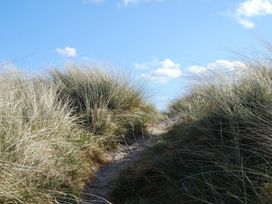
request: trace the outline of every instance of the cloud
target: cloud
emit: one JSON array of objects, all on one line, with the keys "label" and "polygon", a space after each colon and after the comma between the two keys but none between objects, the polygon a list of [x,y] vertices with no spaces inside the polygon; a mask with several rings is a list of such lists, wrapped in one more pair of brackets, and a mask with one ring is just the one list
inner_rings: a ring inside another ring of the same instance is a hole
[{"label": "cloud", "polygon": [[119,0],[119,6],[125,7],[131,5],[135,5],[140,3],[144,3],[157,2],[163,2],[163,0]]},{"label": "cloud", "polygon": [[146,72],[142,74],[143,79],[151,81],[157,81],[155,82],[165,83],[178,78],[182,76],[190,76],[191,74],[205,76],[209,76],[209,74],[222,74],[227,76],[231,73],[240,73],[238,71],[245,70],[246,66],[243,62],[237,61],[221,60],[217,60],[206,65],[194,65],[187,67],[186,71],[184,75],[181,69],[181,65],[168,58],[163,60],[153,59],[152,61],[144,63],[134,63],[135,69],[144,70],[151,70]]},{"label": "cloud", "polygon": [[270,0],[248,0],[241,3],[240,3],[236,11],[237,14],[241,16],[247,17],[262,16],[267,15],[271,15],[272,13],[272,1]]},{"label": "cloud", "polygon": [[[126,7],[132,5],[134,5],[142,3],[160,2],[162,2],[165,0],[115,0],[119,8],[120,7]],[[109,2],[111,0],[81,0],[82,2],[82,3],[86,4],[91,3],[98,4],[103,3],[107,1]]]},{"label": "cloud", "polygon": [[64,48],[57,48],[56,51],[57,53],[65,57],[76,57],[77,55],[77,50],[74,48],[72,48],[67,46]]},{"label": "cloud", "polygon": [[119,3],[119,5],[126,6],[133,4],[135,4],[139,3],[139,0],[120,0]]},{"label": "cloud", "polygon": [[157,60],[154,60],[151,62],[141,64],[137,63],[134,63],[134,66],[137,68],[153,69],[154,70],[149,73],[146,73],[142,74],[142,77],[147,80],[156,81],[163,83],[165,83],[173,79],[178,78],[182,75],[181,67],[180,64],[174,62],[173,60],[169,59],[165,59],[161,61]]},{"label": "cloud", "polygon": [[150,63],[144,63],[142,64],[138,63],[134,63],[133,66],[137,69],[148,69],[150,65]]},{"label": "cloud", "polygon": [[249,20],[245,19],[238,19],[238,22],[243,26],[246,28],[251,29],[255,28],[255,23]]},{"label": "cloud", "polygon": [[154,68],[160,64],[160,62],[157,58],[153,58],[150,62],[140,63],[134,63],[133,65],[135,69],[143,69],[141,70],[147,69]]},{"label": "cloud", "polygon": [[204,72],[208,71],[207,67],[200,66],[194,65],[192,67],[191,65],[188,69],[191,73],[198,74],[204,73]]},{"label": "cloud", "polygon": [[247,66],[245,64],[239,61],[218,60],[217,60],[214,62],[210,63],[205,66],[199,66],[195,65],[188,67],[188,71],[194,74],[204,74],[208,72],[223,73],[228,73],[237,70],[243,69]]},{"label": "cloud", "polygon": [[239,23],[246,28],[251,29],[255,28],[255,24],[250,19],[255,17],[260,16],[272,15],[272,0],[246,0],[243,2],[238,4],[238,5],[234,13],[231,13],[231,16],[235,18],[238,23]]}]

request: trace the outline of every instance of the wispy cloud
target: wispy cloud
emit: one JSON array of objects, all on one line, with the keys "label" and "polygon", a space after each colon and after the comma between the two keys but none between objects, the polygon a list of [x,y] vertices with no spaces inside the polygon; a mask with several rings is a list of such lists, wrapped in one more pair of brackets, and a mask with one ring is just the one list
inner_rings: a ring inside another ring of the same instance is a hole
[{"label": "wispy cloud", "polygon": [[144,3],[157,2],[163,2],[163,0],[119,0],[119,6],[124,6],[135,5],[140,3]]},{"label": "wispy cloud", "polygon": [[[116,0],[116,5],[117,3],[118,7],[125,7],[133,5],[136,5],[142,3],[160,2],[162,2],[165,0]],[[82,0],[83,3],[90,3],[99,4],[110,0]]]},{"label": "wispy cloud", "polygon": [[150,62],[139,64],[141,63],[134,63],[135,68],[148,69],[151,71],[148,73],[144,73],[143,72],[142,77],[147,80],[156,81],[161,83],[165,83],[173,79],[178,78],[182,75],[181,67],[180,64],[174,62],[173,60],[167,58],[161,61],[157,60],[154,60]]},{"label": "wispy cloud", "polygon": [[255,28],[255,23],[249,20],[245,19],[237,19],[238,23],[239,23],[246,28],[251,29]]},{"label": "wispy cloud", "polygon": [[120,0],[119,3],[120,6],[126,6],[136,4],[140,2],[140,0]]},{"label": "wispy cloud", "polygon": [[233,12],[228,13],[237,20],[236,21],[246,28],[251,29],[255,28],[255,24],[252,20],[252,18],[259,16],[261,16],[272,15],[272,0],[246,0],[240,3],[239,3],[235,11]]},{"label": "wispy cloud", "polygon": [[77,50],[74,48],[66,46],[67,47],[62,48],[58,48],[57,47],[56,52],[62,56],[67,57],[76,57],[77,55]]},{"label": "wispy cloud", "polygon": [[137,63],[137,62],[133,64],[134,68],[137,69],[142,70],[154,68],[160,64],[160,62],[157,58],[153,58],[151,61],[142,63]]},{"label": "wispy cloud", "polygon": [[215,62],[209,63],[205,66],[201,66],[195,65],[188,67],[188,71],[194,74],[196,74],[201,75],[209,72],[218,73],[228,73],[237,70],[243,69],[247,66],[245,64],[239,61],[218,60],[217,60]]}]

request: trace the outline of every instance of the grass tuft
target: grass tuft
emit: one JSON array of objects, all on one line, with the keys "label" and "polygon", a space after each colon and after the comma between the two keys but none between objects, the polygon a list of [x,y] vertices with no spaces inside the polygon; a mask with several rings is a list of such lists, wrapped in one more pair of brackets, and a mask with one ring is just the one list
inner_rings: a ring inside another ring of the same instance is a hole
[{"label": "grass tuft", "polygon": [[143,88],[137,86],[129,80],[126,75],[109,73],[99,70],[86,68],[82,69],[76,66],[68,67],[65,71],[51,70],[50,74],[54,83],[58,86],[58,95],[61,100],[70,101],[70,107],[75,115],[81,119],[81,125],[97,135],[106,136],[110,138],[101,138],[102,143],[106,145],[111,144],[115,139],[117,144],[121,139],[132,134],[142,134],[146,127],[146,124],[151,121],[151,115],[155,112],[153,108],[145,102],[145,94]]}]

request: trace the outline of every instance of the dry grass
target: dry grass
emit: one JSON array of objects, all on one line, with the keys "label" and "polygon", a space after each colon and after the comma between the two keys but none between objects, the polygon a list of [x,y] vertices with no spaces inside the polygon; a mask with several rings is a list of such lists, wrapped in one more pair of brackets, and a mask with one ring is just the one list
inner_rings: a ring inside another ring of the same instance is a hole
[{"label": "dry grass", "polygon": [[158,203],[162,204],[187,203],[271,203],[272,163],[272,91],[272,71],[270,66],[258,63],[249,65],[245,72],[234,80],[219,81],[215,82],[205,81],[194,87],[190,94],[176,101],[171,107],[171,116],[179,116],[179,121],[165,137],[145,153],[142,161],[122,174],[112,194],[112,200],[116,203]]},{"label": "dry grass", "polygon": [[[90,71],[86,73],[73,69],[73,71],[61,72],[55,70],[51,72],[52,79],[38,77],[28,78],[16,71],[3,71],[0,75],[0,194],[0,203],[52,203],[56,202],[73,203],[78,199],[87,180],[92,177],[98,166],[105,162],[103,154],[120,136],[117,129],[127,130],[125,124],[130,121],[132,125],[138,116],[134,115],[136,109],[141,117],[146,112],[142,108],[145,103],[142,97],[142,93],[130,86],[126,86],[120,82],[125,89],[118,88],[119,84],[118,79],[114,80],[105,73],[94,72]],[[141,124],[145,125],[145,121],[141,120]],[[97,127],[97,121],[102,124]],[[118,123],[124,119],[125,123]],[[133,116],[126,117],[131,113]],[[112,134],[107,135],[108,131]],[[94,79],[92,74],[96,75]]]},{"label": "dry grass", "polygon": [[[126,75],[109,73],[99,70],[86,68],[84,69],[80,69],[75,65],[70,67],[69,67],[64,71],[52,70],[50,74],[54,82],[59,88],[58,95],[61,100],[70,101],[70,107],[75,115],[81,119],[81,125],[98,135],[102,136],[100,139],[105,146],[120,142],[121,139],[132,134],[132,130],[136,134],[141,134],[145,129],[147,123],[151,121],[151,115],[155,112],[151,105],[147,105],[143,88],[135,85]],[[102,137],[106,135],[110,138]]]},{"label": "dry grass", "polygon": [[65,104],[61,104],[56,101],[56,91],[55,87],[48,83],[39,79],[33,80],[27,79],[17,72],[13,72],[1,73],[0,80],[0,158],[1,163],[0,196],[0,201],[6,203],[10,202],[25,203],[29,202],[36,203],[49,203],[53,198],[55,193],[50,193],[51,187],[56,191],[65,189],[75,193],[75,186],[79,187],[83,182],[78,175],[86,175],[85,171],[88,165],[85,156],[76,141],[81,135],[76,131],[75,118]]}]

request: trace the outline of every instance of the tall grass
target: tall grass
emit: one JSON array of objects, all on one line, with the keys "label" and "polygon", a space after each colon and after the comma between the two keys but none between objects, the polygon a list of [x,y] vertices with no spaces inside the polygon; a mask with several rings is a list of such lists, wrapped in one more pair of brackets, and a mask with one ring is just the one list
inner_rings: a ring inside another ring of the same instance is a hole
[{"label": "tall grass", "polygon": [[133,167],[127,170],[118,181],[112,195],[112,200],[118,203],[206,203],[272,203],[272,197],[272,113],[272,71],[270,66],[261,64],[252,64],[236,79],[212,83],[206,81],[194,87],[190,94],[176,101],[171,107],[171,115],[180,117],[179,121],[165,137],[144,154],[143,160]]},{"label": "tall grass", "polygon": [[134,131],[136,135],[143,132],[147,123],[151,120],[151,114],[155,110],[149,105],[147,105],[143,88],[137,86],[128,79],[126,75],[109,73],[99,70],[86,68],[84,69],[80,69],[76,66],[70,66],[65,71],[51,70],[50,74],[54,82],[59,86],[58,95],[61,100],[66,100],[70,101],[70,106],[73,110],[74,114],[80,118],[84,127],[89,129],[97,135],[107,135],[111,139],[101,137],[105,144],[113,143],[114,141],[119,142],[122,136],[131,135],[131,131]]},{"label": "tall grass", "polygon": [[106,161],[104,157],[105,149],[111,148],[122,134],[127,133],[136,122],[140,120],[141,128],[145,127],[148,109],[141,90],[134,88],[132,84],[121,81],[117,78],[103,72],[89,70],[85,72],[77,69],[61,72],[56,70],[50,71],[51,77],[27,77],[17,71],[1,71],[0,77],[0,203],[74,203],[80,195],[86,182],[93,177],[98,167]]},{"label": "tall grass", "polygon": [[0,167],[1,171],[0,182],[0,202],[5,203],[48,203],[52,201],[56,192],[66,190],[71,193],[79,193],[75,190],[84,184],[81,176],[88,174],[88,163],[86,158],[76,141],[80,136],[80,131],[76,131],[77,128],[74,123],[76,119],[71,113],[66,104],[57,102],[56,88],[51,84],[41,79],[28,79],[23,77],[23,75],[15,71],[9,71],[0,75]]}]

